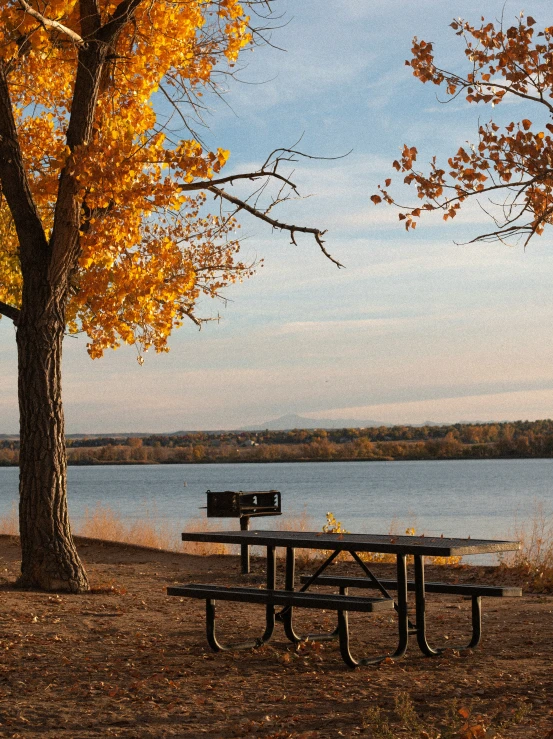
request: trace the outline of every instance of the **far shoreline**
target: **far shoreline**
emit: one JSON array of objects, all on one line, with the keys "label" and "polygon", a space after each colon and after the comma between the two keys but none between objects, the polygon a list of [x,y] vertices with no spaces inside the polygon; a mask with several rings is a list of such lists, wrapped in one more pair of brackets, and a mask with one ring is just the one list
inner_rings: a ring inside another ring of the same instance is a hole
[{"label": "far shoreline", "polygon": [[[490,456],[486,457],[476,456],[434,457],[430,458],[426,457],[399,458],[387,457],[369,458],[315,459],[306,458],[302,459],[242,459],[196,460],[192,461],[184,460],[136,460],[116,461],[112,460],[88,462],[74,462],[68,461],[68,467],[72,467],[155,466],[175,465],[182,466],[200,465],[249,464],[261,465],[272,464],[306,464],[310,463],[321,464],[344,463],[373,463],[392,462],[396,463],[415,462],[484,461],[553,460],[553,456],[536,456],[511,455],[507,456]],[[19,468],[18,463],[0,463],[0,468]]]}]

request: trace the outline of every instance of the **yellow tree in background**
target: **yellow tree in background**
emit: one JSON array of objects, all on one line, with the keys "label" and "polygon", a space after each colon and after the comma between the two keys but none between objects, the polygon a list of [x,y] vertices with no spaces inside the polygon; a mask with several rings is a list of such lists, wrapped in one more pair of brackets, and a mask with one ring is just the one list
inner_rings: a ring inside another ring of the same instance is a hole
[{"label": "yellow tree in background", "polygon": [[[225,285],[251,274],[251,266],[239,261],[235,213],[244,210],[295,237],[296,232],[310,232],[327,257],[320,230],[281,223],[253,197],[241,199],[224,188],[238,180],[275,181],[283,188],[295,188],[278,167],[298,152],[277,149],[259,170],[224,177],[220,174],[230,152],[205,150],[193,135],[175,136],[175,119],[185,129],[204,89],[213,85],[217,70],[232,67],[241,50],[253,44],[255,32],[247,14],[262,6],[270,15],[270,0],[123,0],[0,0],[0,313],[15,323],[18,353],[20,423],[20,527],[22,551],[21,585],[77,592],[88,590],[88,580],[71,538],[66,501],[66,464],[61,387],[62,341],[67,332],[83,331],[89,336],[88,351],[93,358],[123,342],[137,345],[140,359],[147,348],[166,351],[168,335],[187,318],[199,322],[194,309],[201,294],[216,296]],[[215,215],[206,211],[207,192],[218,201]],[[162,98],[169,112],[162,120],[158,112]],[[281,189],[275,200],[286,199]],[[225,200],[231,210],[219,206]]]}]

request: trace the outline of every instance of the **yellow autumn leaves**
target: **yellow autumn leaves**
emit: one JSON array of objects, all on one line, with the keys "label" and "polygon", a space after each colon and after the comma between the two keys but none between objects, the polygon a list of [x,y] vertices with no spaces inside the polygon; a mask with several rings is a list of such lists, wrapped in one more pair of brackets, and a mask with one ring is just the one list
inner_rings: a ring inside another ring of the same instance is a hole
[{"label": "yellow autumn leaves", "polygon": [[[124,27],[107,57],[89,141],[71,153],[66,144],[79,49],[69,36],[42,25],[11,1],[0,0],[0,57],[7,66],[12,107],[31,190],[47,236],[51,231],[60,173],[65,168],[78,183],[81,214],[79,271],[72,278],[72,298],[67,312],[70,331],[85,331],[90,338],[89,351],[93,357],[122,342],[165,351],[170,331],[191,314],[201,294],[214,296],[227,284],[251,273],[251,269],[237,260],[238,244],[232,235],[237,226],[233,218],[206,213],[205,196],[189,197],[182,194],[181,185],[198,180],[209,182],[228,161],[228,150],[207,151],[191,137],[181,141],[174,135],[204,87],[211,85],[216,66],[234,64],[241,49],[251,42],[247,16],[237,0],[188,0],[184,4],[158,0],[140,4],[132,19]],[[0,299],[16,306],[21,300],[21,278],[17,259],[18,241],[4,199],[0,208]],[[50,0],[30,6],[86,39],[87,20],[80,17],[82,3]],[[118,3],[100,0],[99,7],[102,24],[117,12]]]}]

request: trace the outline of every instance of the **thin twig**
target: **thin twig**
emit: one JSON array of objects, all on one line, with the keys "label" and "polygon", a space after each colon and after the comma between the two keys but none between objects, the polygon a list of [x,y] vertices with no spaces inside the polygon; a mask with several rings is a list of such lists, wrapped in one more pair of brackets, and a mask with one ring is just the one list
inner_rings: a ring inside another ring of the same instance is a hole
[{"label": "thin twig", "polygon": [[240,199],[215,186],[212,185],[204,188],[214,193],[217,196],[230,202],[237,206],[238,210],[245,210],[257,218],[268,223],[274,228],[290,232],[292,243],[297,246],[295,238],[295,233],[309,233],[313,235],[319,247],[324,255],[332,262],[340,268],[344,266],[329,254],[324,245],[322,237],[326,232],[315,228],[294,225],[281,222],[274,219]]}]

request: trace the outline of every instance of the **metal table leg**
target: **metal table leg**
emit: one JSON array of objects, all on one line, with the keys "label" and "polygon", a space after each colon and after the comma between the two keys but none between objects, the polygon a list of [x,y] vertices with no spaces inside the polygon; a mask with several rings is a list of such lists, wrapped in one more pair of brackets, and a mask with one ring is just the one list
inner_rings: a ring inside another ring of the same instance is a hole
[{"label": "metal table leg", "polygon": [[[293,624],[293,607],[289,606],[284,608],[281,612],[277,614],[276,618],[283,623],[284,630],[287,637],[291,642],[296,644],[302,641],[308,640],[313,641],[326,641],[338,638],[338,627],[332,632],[324,634],[309,634],[305,636],[300,636],[295,632]],[[295,548],[287,548],[286,555],[285,590],[294,591],[295,573]],[[305,592],[316,580],[319,576],[331,563],[340,554],[339,550],[335,550],[324,562],[298,592]],[[344,591],[341,587],[340,592]]]},{"label": "metal table leg", "polygon": [[437,656],[443,653],[446,648],[458,650],[472,649],[479,644],[481,637],[481,596],[472,596],[471,612],[472,632],[470,641],[465,645],[460,646],[450,645],[444,648],[433,649],[429,644],[426,636],[425,591],[424,558],[422,555],[414,555],[415,573],[416,615],[416,621],[417,641],[422,652],[427,656]]},{"label": "metal table leg", "polygon": [[[293,607],[286,607],[277,615],[277,619],[283,623],[284,630],[287,637],[292,643],[298,643],[302,640],[300,636],[295,633],[293,626]],[[288,591],[294,591],[295,571],[295,549],[292,547],[286,547],[285,579],[285,589]]]},{"label": "metal table leg", "polygon": [[[396,566],[397,572],[398,592],[396,606],[398,618],[398,645],[395,651],[391,654],[357,660],[352,656],[349,646],[349,632],[347,612],[338,611],[338,629],[341,655],[345,663],[352,668],[379,663],[388,658],[399,659],[403,657],[408,646],[409,630],[409,622],[407,610],[407,575],[406,556],[398,553]],[[365,565],[362,569],[368,569]]]},{"label": "metal table leg", "polygon": [[[293,622],[293,607],[284,608],[277,616],[277,620],[282,621],[287,638],[295,644],[307,639],[315,641],[339,639],[341,655],[347,665],[353,667],[378,663],[387,658],[399,659],[404,656],[408,643],[410,622],[408,618],[407,605],[407,575],[406,556],[402,554],[397,554],[397,578],[398,584],[397,599],[395,606],[398,616],[398,641],[397,648],[393,653],[357,660],[352,656],[349,646],[349,633],[348,614],[344,611],[338,611],[338,624],[336,630],[328,634],[315,634],[302,637],[295,632]],[[290,591],[294,591],[295,573],[295,548],[287,547],[286,554],[285,588]],[[306,590],[338,555],[340,551],[336,550],[319,568],[302,588],[302,592]],[[363,570],[369,572],[372,579],[377,580],[363,562]],[[347,595],[347,588],[340,588],[340,592]],[[358,560],[356,553],[352,552],[354,558]]]},{"label": "metal table leg", "polygon": [[[240,545],[241,551],[241,574],[250,574],[250,552],[249,545],[244,543]],[[240,531],[249,531],[250,527],[250,516],[240,516]]]},{"label": "metal table leg", "polygon": [[[215,605],[216,601],[213,599],[206,599],[206,630],[207,640],[212,650],[216,652],[229,650],[258,648],[270,640],[273,634],[275,625],[275,606],[271,604],[266,604],[266,624],[264,633],[260,638],[240,643],[225,644],[220,643],[217,638],[215,624],[216,614]],[[275,546],[267,546],[267,590],[274,590],[276,585],[276,567]]]}]

